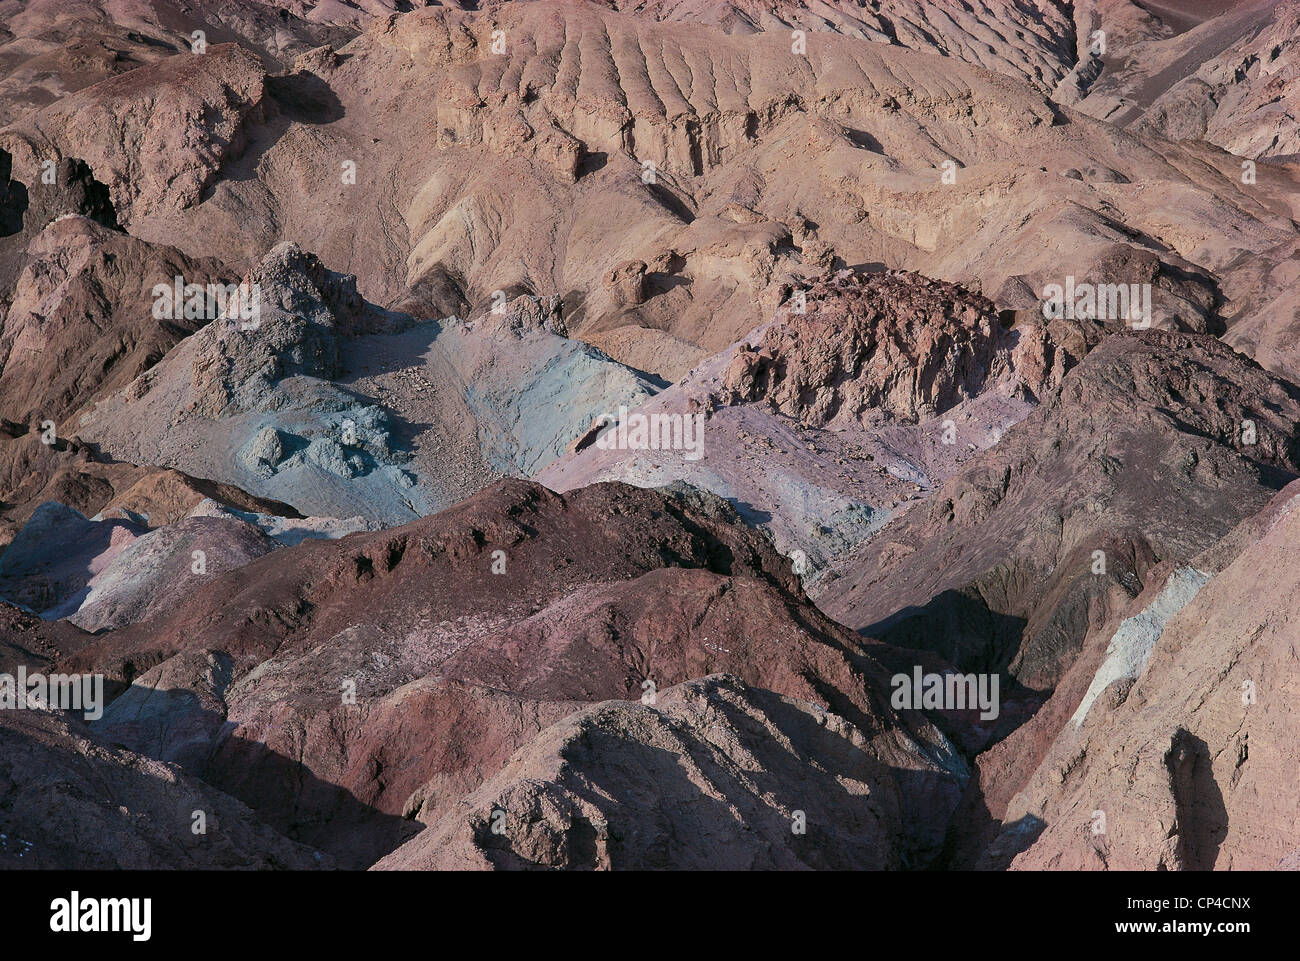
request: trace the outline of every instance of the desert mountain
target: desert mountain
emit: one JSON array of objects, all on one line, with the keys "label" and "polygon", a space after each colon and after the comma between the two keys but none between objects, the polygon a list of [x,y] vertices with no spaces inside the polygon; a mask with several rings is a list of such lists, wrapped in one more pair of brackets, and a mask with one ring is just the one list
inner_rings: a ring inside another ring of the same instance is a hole
[{"label": "desert mountain", "polygon": [[[184,253],[245,264],[288,238],[352,275],[366,299],[423,316],[463,315],[492,303],[497,291],[563,297],[569,330],[635,368],[676,379],[703,356],[735,342],[771,313],[789,283],[828,265],[883,264],[965,284],[1005,309],[1032,306],[1044,285],[1065,280],[1152,283],[1155,324],[1219,333],[1292,289],[1283,265],[1295,248],[1292,169],[1272,166],[1244,185],[1239,160],[1212,148],[1135,135],[1056,102],[1032,85],[948,57],[940,82],[931,53],[819,31],[795,54],[788,33],[723,33],[716,26],[656,21],[586,3],[523,2],[470,11],[436,8],[376,20],[349,44],[305,53],[291,73],[276,75],[243,46],[217,43],[204,54],[181,54],[82,89],[0,130],[24,183],[48,156],[81,158],[108,188],[120,222],[142,239],[183,243]],[[160,97],[176,111],[165,121],[152,106]],[[1281,370],[1292,362],[1270,353],[1262,362]],[[158,131],[184,131],[177,150]]]},{"label": "desert mountain", "polygon": [[1063,708],[1078,703],[1038,765],[1006,807],[1003,831],[991,848],[988,866],[1001,866],[1011,857],[1013,867],[1142,870],[1275,869],[1294,862],[1298,809],[1290,791],[1280,789],[1294,763],[1287,693],[1296,682],[1295,649],[1283,626],[1294,614],[1297,487],[1292,485],[1218,544],[1184,566],[1165,570],[1150,591],[1098,636],[1088,688],[1078,695],[1089,674],[1083,673]]},{"label": "desert mountain", "polygon": [[931,647],[966,670],[1007,670],[1026,687],[1050,691],[1075,655],[1089,623],[1138,590],[1147,568],[1158,562],[1185,564],[1257,510],[1300,472],[1300,393],[1211,337],[1150,331],[1108,336],[1064,377],[1059,392],[919,504],[858,549],[837,559],[813,592],[821,607],[844,624],[905,647]]},{"label": "desert mountain", "polygon": [[[477,869],[1266,869],[1300,864],[1292,731],[1295,507],[1300,501],[1300,125],[1296,120],[1298,0],[719,0],[230,0],[0,0],[0,866]],[[103,678],[102,712],[8,695],[31,671]]]},{"label": "desert mountain", "polygon": [[[951,742],[919,711],[896,715],[888,705],[887,677],[867,642],[821,615],[805,598],[787,562],[718,498],[689,490],[653,491],[619,485],[594,485],[565,497],[517,480],[501,483],[455,507],[405,527],[286,548],[214,577],[171,611],[136,627],[98,635],[59,663],[61,667],[97,671],[128,687],[91,728],[110,743],[178,763],[251,806],[267,822],[356,866],[371,864],[421,827],[438,821],[547,727],[589,703],[616,700],[656,703],[655,691],[718,672],[838,716],[834,739],[862,768],[857,777],[888,792],[892,805],[934,807],[935,818],[884,821],[872,844],[882,865],[921,864],[937,852],[943,824],[969,773]],[[756,695],[759,714],[784,710]],[[723,840],[705,833],[702,857]],[[714,790],[696,781],[692,793]],[[769,749],[751,738],[749,750]]]}]

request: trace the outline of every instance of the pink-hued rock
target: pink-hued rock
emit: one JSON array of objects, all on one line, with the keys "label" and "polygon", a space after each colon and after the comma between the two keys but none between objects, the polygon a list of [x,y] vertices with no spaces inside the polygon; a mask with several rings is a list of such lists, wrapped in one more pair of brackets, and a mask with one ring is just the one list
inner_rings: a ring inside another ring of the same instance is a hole
[{"label": "pink-hued rock", "polygon": [[1293,705],[1300,679],[1292,630],[1300,588],[1300,486],[1293,484],[1221,548],[1197,560],[1214,576],[1164,626],[1136,680],[1109,688],[1091,707],[1079,726],[1068,722],[1038,770],[1010,803],[1004,820],[1011,825],[1033,822],[1032,843],[1017,845],[1013,868],[1150,870],[1277,869],[1292,856],[1300,823],[1300,804],[1294,791],[1296,759]]},{"label": "pink-hued rock", "polygon": [[[1300,861],[1294,730],[1300,469],[1300,131],[1295,111],[1300,0],[818,0],[4,0],[0,41],[0,690],[15,670],[105,675],[103,716],[0,710],[0,867],[510,869],[1296,868]],[[256,284],[259,316],[155,314],[156,285]],[[994,709],[897,701],[924,672],[1001,685]]]},{"label": "pink-hued rock", "polygon": [[[445,811],[420,834],[377,863],[375,869],[693,869],[697,870],[896,869],[908,864],[898,842],[909,816],[903,782],[873,755],[868,737],[849,722],[814,705],[747,686],[733,675],[715,675],[659,691],[654,704],[611,700],[587,708],[542,731],[489,780]],[[810,770],[801,759],[816,756],[820,762]]]},{"label": "pink-hued rock", "polygon": [[308,870],[334,867],[331,857],[289,840],[261,822],[248,807],[172,765],[101,744],[70,723],[45,711],[0,711],[0,794],[6,798],[3,833],[0,837],[0,869],[122,870],[195,869],[275,869]]},{"label": "pink-hued rock", "polygon": [[[638,702],[645,693],[713,673],[732,672],[746,684],[817,705],[860,732],[860,755],[886,767],[906,804],[935,813],[889,826],[879,839],[896,862],[922,863],[933,855],[967,772],[951,744],[923,714],[891,710],[887,674],[866,642],[825,618],[809,604],[787,562],[718,499],[686,488],[667,492],[601,484],[562,497],[527,482],[502,482],[454,508],[404,527],[289,547],[212,578],[183,604],[149,622],[95,638],[60,666],[102,672],[131,688],[94,727],[98,735],[131,748],[181,760],[218,787],[249,803],[265,821],[354,865],[368,865],[397,846],[425,821],[432,823],[555,721],[587,704],[615,698]],[[213,720],[206,752],[201,741],[205,715]]]}]

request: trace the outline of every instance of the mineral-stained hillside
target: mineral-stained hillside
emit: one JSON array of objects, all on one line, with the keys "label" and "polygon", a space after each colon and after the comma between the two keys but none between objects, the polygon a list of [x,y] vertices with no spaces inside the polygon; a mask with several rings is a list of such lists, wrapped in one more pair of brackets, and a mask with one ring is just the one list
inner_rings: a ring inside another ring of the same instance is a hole
[{"label": "mineral-stained hillside", "polygon": [[[1288,706],[1297,685],[1296,648],[1286,626],[1296,615],[1297,486],[1293,484],[1222,544],[1189,564],[1203,586],[1183,592],[1151,629],[1114,632],[1106,651],[1107,661],[1125,655],[1135,669],[1098,675],[1100,696],[1080,705],[1040,764],[1006,808],[1004,833],[1021,833],[1020,844],[1001,844],[1000,856],[1014,855],[1013,868],[1101,868],[1139,870],[1275,869],[1294,862],[1300,807],[1288,785],[1294,765],[1294,725]],[[1129,617],[1142,618],[1158,599],[1135,603]],[[1106,831],[1093,831],[1097,810],[1104,811]]]},{"label": "mineral-stained hillside", "polygon": [[[662,492],[600,484],[563,498],[535,485],[514,481],[410,526],[284,549],[220,576],[162,618],[95,638],[59,664],[132,684],[91,727],[111,742],[176,761],[254,808],[263,819],[354,864],[370,864],[411,832],[410,815],[432,824],[547,726],[587,703],[617,699],[656,703],[655,690],[724,671],[759,687],[845,719],[837,733],[858,775],[897,805],[877,832],[879,867],[921,863],[937,850],[943,823],[969,773],[949,741],[922,714],[898,716],[888,707],[887,679],[866,641],[828,620],[806,600],[786,561],[717,498],[688,491]],[[903,819],[899,809],[933,806],[934,817]]]},{"label": "mineral-stained hillside", "polygon": [[601,424],[575,441],[570,452],[538,472],[537,480],[561,491],[608,479],[653,486],[683,479],[734,501],[745,518],[771,534],[779,550],[803,552],[812,578],[822,573],[830,559],[863,540],[910,507],[1054,392],[1064,375],[1103,334],[1097,325],[1027,319],[1010,330],[989,301],[959,287],[904,273],[857,275],[845,270],[817,279],[744,340],[701,363],[687,377],[628,413],[626,420],[669,413],[700,418],[702,457],[690,460],[677,450],[620,449],[600,443]]},{"label": "mineral-stained hillside", "polygon": [[[349,869],[1206,869],[1300,865],[1294,770],[1296,504],[1300,502],[1300,132],[1296,109],[1298,0],[600,0],[328,0],[0,0],[0,867]],[[59,703],[71,676],[104,682],[97,705]],[[64,678],[36,696],[18,685],[33,675]]]},{"label": "mineral-stained hillside", "polygon": [[906,647],[932,647],[966,669],[1007,669],[1029,688],[1052,689],[1074,656],[1089,624],[1145,582],[1145,569],[1157,561],[1185,564],[1266,503],[1273,493],[1300,473],[1300,394],[1210,337],[1147,332],[1108,337],[1065,377],[1059,393],[921,503],[858,550],[838,558],[815,592],[823,609],[847,625]]},{"label": "mineral-stained hillside", "polygon": [[1091,276],[1156,286],[1155,323],[1218,332],[1291,288],[1290,279],[1251,262],[1280,263],[1294,247],[1291,168],[1267,169],[1249,186],[1231,155],[1126,131],[1051,100],[1039,88],[949,56],[933,71],[934,53],[832,33],[814,33],[796,54],[787,33],[727,34],[709,25],[662,22],[585,3],[522,2],[467,12],[441,7],[375,20],[349,44],[304,53],[290,73],[278,74],[244,46],[216,43],[204,54],[179,54],[78,91],[0,128],[0,141],[21,171],[38,171],[44,158],[79,157],[108,188],[120,222],[142,238],[181,245],[185,253],[243,263],[288,238],[358,277],[359,291],[373,302],[442,317],[490,303],[495,292],[560,295],[570,316],[568,329],[632,366],[676,379],[705,352],[723,349],[756,325],[779,302],[781,286],[832,263],[909,268],[969,285],[1006,307],[1030,307],[1044,283]]}]

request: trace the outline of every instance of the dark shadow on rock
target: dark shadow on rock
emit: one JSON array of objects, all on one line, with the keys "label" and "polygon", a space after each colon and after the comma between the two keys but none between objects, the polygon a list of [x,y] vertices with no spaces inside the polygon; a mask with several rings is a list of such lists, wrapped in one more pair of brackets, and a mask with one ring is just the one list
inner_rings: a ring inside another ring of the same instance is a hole
[{"label": "dark shadow on rock", "polygon": [[[363,870],[424,829],[419,822],[383,812],[342,787],[315,776],[301,761],[279,754],[260,742],[232,734],[234,725],[220,711],[204,708],[193,691],[180,688],[142,693],[126,713],[114,709],[120,698],[110,700],[102,722],[90,725],[90,735],[103,742],[174,764],[250,807],[261,822],[290,839],[333,855],[341,867]],[[140,688],[112,685],[121,696],[131,696]],[[373,778],[382,791],[382,772],[376,771]]]},{"label": "dark shadow on rock", "polygon": [[646,274],[644,282],[645,295],[648,300],[677,288],[690,287],[691,283],[689,278],[670,273],[653,271]]},{"label": "dark shadow on rock", "polygon": [[0,237],[6,237],[18,232],[23,228],[24,215],[29,205],[29,196],[26,184],[18,180],[10,179],[12,174],[12,155],[0,148]]},{"label": "dark shadow on rock", "polygon": [[[263,121],[259,124],[249,123],[241,134],[243,139],[224,146],[229,148],[229,160],[224,164],[219,177],[214,176],[204,188],[201,201],[206,201],[220,184],[226,181],[253,181],[257,179],[259,162],[266,152],[282,138],[292,123],[322,125],[336,121],[344,115],[344,108],[329,84],[314,73],[304,72],[280,76],[267,76],[265,83],[267,96],[263,110]],[[342,177],[342,167],[336,166],[336,176]]]},{"label": "dark shadow on rock", "polygon": [[904,608],[881,620],[860,629],[859,633],[898,647],[934,651],[962,672],[1004,673],[1018,653],[1027,623],[1026,618],[999,613],[988,608],[979,597],[949,588],[941,592],[924,605]]},{"label": "dark shadow on rock", "polygon": [[733,498],[728,498],[729,502],[733,504],[741,518],[752,527],[757,527],[771,522],[774,517],[771,513],[756,507],[746,502]]},{"label": "dark shadow on rock", "polygon": [[584,155],[578,167],[577,175],[579,179],[582,177],[600,170],[604,168],[608,162],[608,154],[604,152],[592,152]]},{"label": "dark shadow on rock", "polygon": [[423,320],[441,319],[453,316],[465,316],[469,304],[464,281],[439,264],[425,273],[389,306],[390,309]]},{"label": "dark shadow on rock", "polygon": [[858,147],[878,154],[885,155],[885,151],[879,140],[866,131],[850,128],[845,128],[845,132],[851,142]]},{"label": "dark shadow on rock", "polygon": [[1211,752],[1205,741],[1180,727],[1173,737],[1164,759],[1170,778],[1177,820],[1177,850],[1184,870],[1213,870],[1228,829],[1228,817],[1222,793],[1214,777]]},{"label": "dark shadow on rock", "polygon": [[1026,814],[1016,821],[1003,825],[998,825],[999,830],[977,864],[979,870],[1000,871],[1008,871],[1014,858],[1032,846],[1047,827],[1047,823],[1034,815]]},{"label": "dark shadow on rock", "polygon": [[331,123],[342,118],[344,114],[343,105],[327,82],[315,74],[306,71],[282,76],[268,76],[266,80],[267,92],[287,119],[298,123],[318,125]]},{"label": "dark shadow on rock", "polygon": [[836,257],[835,265],[837,269],[850,269],[856,274],[867,274],[884,273],[888,268],[884,262],[864,262],[850,265],[841,258]]},{"label": "dark shadow on rock", "polygon": [[658,183],[647,184],[649,191],[664,208],[684,223],[689,224],[693,222],[696,215],[686,203],[669,189]]},{"label": "dark shadow on rock", "polygon": [[[343,787],[318,778],[302,762],[279,754],[257,741],[231,736],[220,745],[203,768],[200,777],[251,807],[261,821],[289,838],[333,855],[343,867],[357,869],[366,868],[423,830],[421,823],[381,811],[365,803]],[[374,772],[378,779],[383,772]]]},{"label": "dark shadow on rock", "polygon": [[[54,183],[46,184],[38,176],[29,187],[14,181],[10,182],[24,189],[27,203],[24,208],[23,227],[28,237],[33,237],[59,217],[69,215],[84,216],[111,230],[121,230],[107,186],[97,180],[88,164],[77,158],[65,157],[54,167]],[[0,168],[0,182],[4,172]]]}]

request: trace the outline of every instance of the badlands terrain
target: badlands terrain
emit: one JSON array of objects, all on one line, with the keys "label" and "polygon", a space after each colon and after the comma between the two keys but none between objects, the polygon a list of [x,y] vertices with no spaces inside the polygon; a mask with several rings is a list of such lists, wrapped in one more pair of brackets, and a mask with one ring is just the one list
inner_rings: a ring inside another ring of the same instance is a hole
[{"label": "badlands terrain", "polygon": [[0,868],[1192,870],[1300,868],[1300,131],[1300,0],[319,0],[0,0]]}]

